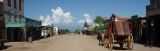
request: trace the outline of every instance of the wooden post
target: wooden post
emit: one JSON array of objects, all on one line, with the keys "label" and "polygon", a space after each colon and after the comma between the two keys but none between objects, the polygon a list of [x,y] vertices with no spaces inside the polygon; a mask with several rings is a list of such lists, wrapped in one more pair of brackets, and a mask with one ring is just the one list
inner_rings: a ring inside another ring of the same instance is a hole
[{"label": "wooden post", "polygon": [[5,37],[6,41],[8,41],[7,38],[8,40],[7,35],[7,28],[6,26],[5,30],[4,34],[5,32]]}]

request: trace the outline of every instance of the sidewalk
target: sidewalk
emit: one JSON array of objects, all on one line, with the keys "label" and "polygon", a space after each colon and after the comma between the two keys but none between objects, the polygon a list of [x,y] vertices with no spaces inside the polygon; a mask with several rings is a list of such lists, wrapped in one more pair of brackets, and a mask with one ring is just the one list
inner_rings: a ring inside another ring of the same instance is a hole
[{"label": "sidewalk", "polygon": [[42,48],[42,44],[44,47],[44,44],[49,42],[49,39],[52,39],[54,37],[50,37],[46,38],[34,41],[32,43],[28,42],[11,42],[5,43],[5,46],[8,46],[8,48],[1,51],[28,51],[29,50],[30,51],[32,48],[32,51],[33,51],[33,48],[39,48],[41,46]]}]

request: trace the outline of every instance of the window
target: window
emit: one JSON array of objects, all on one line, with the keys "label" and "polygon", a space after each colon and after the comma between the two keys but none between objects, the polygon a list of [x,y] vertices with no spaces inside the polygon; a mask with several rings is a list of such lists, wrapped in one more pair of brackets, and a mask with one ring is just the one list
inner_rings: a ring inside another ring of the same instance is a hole
[{"label": "window", "polygon": [[158,0],[157,3],[157,8],[160,9],[160,0]]},{"label": "window", "polygon": [[7,0],[7,5],[10,6],[11,6],[11,0]]},{"label": "window", "polygon": [[19,10],[23,10],[22,9],[21,5],[22,6],[21,4],[22,0],[19,0]]},{"label": "window", "polygon": [[158,4],[158,0],[150,0],[150,4],[153,9],[157,9],[158,5],[156,4]]},{"label": "window", "polygon": [[14,8],[17,9],[17,0],[14,0]]}]

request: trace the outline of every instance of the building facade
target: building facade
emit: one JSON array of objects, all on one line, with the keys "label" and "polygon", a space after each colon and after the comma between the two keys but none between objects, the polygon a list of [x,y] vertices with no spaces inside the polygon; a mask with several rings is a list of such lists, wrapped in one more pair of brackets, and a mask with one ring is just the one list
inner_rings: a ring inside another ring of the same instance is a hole
[{"label": "building facade", "polygon": [[148,13],[146,13],[148,17],[149,16],[160,14],[160,0],[150,0],[150,6],[149,4],[146,8],[146,12]]},{"label": "building facade", "polygon": [[37,40],[41,38],[41,30],[40,25],[41,27],[41,22],[39,21],[28,18],[24,18],[26,19],[26,38],[28,41],[29,37],[32,37],[33,40]]},{"label": "building facade", "polygon": [[1,37],[7,41],[27,41],[30,36],[31,38],[32,36],[33,40],[39,39],[41,34],[41,26],[40,28],[41,22],[36,20],[35,20],[25,17],[24,16],[24,0],[0,0],[1,1],[0,4],[1,5],[0,8],[0,30],[3,30],[1,31],[0,32],[1,34],[2,32]]},{"label": "building facade", "polygon": [[44,38],[53,36],[54,32],[54,28],[53,25],[50,25],[46,26],[41,26],[41,37]]},{"label": "building facade", "polygon": [[146,22],[147,24],[146,17],[140,17],[137,15],[133,15],[135,16],[131,16],[130,22],[131,22],[132,33],[134,38],[134,41],[139,43],[143,43],[146,42],[147,36],[146,38],[147,32],[147,27]]},{"label": "building facade", "polygon": [[0,0],[0,49],[3,49],[4,45],[5,38],[4,35],[5,37],[4,28],[4,24],[3,11],[3,2]]},{"label": "building facade", "polygon": [[54,34],[57,35],[58,35],[58,27],[54,27]]},{"label": "building facade", "polygon": [[5,34],[5,37],[7,41],[22,41],[23,37],[21,36],[25,36],[22,34],[25,34],[25,23],[24,10],[23,6],[24,2],[23,0],[2,0],[3,2],[3,16],[5,24],[5,32],[4,30]]},{"label": "building facade", "polygon": [[150,6],[149,4],[146,8],[146,10],[147,14],[146,12],[147,18],[147,24],[148,32],[146,32],[150,34],[148,34],[148,38],[147,41],[148,39],[147,43],[152,45],[153,44],[160,44],[160,36],[159,38],[160,34],[160,30],[159,32],[160,28],[160,23],[159,25],[160,19],[160,0],[150,0]]}]

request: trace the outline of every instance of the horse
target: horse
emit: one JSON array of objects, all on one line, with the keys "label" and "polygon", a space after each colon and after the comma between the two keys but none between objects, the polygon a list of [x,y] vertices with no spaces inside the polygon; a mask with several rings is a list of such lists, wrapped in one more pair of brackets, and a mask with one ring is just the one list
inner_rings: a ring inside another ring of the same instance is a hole
[{"label": "horse", "polygon": [[105,33],[103,32],[99,32],[97,36],[97,38],[99,41],[99,45],[103,46],[104,44],[105,37]]}]

